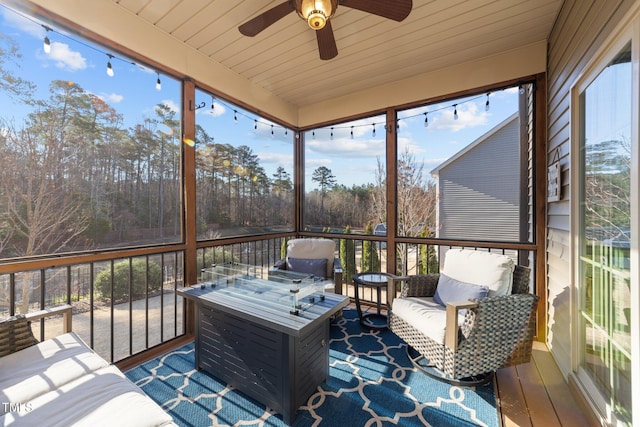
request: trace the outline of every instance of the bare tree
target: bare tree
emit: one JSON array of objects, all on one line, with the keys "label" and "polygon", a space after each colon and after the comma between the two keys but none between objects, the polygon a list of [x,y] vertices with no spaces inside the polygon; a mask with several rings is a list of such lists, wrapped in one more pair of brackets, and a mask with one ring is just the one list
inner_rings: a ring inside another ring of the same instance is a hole
[{"label": "bare tree", "polygon": [[[425,228],[435,230],[436,207],[436,187],[434,181],[425,176],[423,163],[418,163],[413,155],[406,149],[398,158],[397,177],[397,205],[398,234],[408,236],[420,236]],[[376,185],[371,197],[372,211],[379,222],[386,222],[386,171],[379,159],[376,175]],[[404,267],[407,255],[406,246],[402,245],[397,253],[398,265]]]}]

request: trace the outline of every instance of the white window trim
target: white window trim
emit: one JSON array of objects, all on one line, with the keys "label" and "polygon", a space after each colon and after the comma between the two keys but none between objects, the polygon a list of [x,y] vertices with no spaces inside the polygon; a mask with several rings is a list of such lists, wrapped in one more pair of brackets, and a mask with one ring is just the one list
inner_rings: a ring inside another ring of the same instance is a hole
[{"label": "white window trim", "polygon": [[639,204],[640,180],[639,176],[640,156],[639,142],[640,102],[640,5],[636,4],[603,44],[571,87],[570,109],[571,119],[570,137],[571,145],[571,236],[571,276],[572,280],[571,293],[571,355],[572,377],[578,389],[595,414],[599,416],[602,425],[619,425],[613,417],[609,406],[585,373],[580,370],[580,355],[579,288],[580,274],[578,266],[579,246],[580,179],[579,157],[580,141],[580,95],[595,79],[604,68],[628,42],[632,41],[632,104],[634,109],[631,133],[632,138],[631,173],[631,246],[630,265],[632,278],[631,289],[631,297],[632,305],[630,321],[635,327],[631,338],[632,364],[632,409],[634,421],[640,419],[640,342],[640,267],[639,240],[640,225]]}]

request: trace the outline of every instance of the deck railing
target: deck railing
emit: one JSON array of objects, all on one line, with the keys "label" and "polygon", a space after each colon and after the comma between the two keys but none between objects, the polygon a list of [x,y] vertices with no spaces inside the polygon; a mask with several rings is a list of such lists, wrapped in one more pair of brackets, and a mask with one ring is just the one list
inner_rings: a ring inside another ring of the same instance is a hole
[{"label": "deck railing", "polygon": [[[157,248],[143,249],[115,253],[110,257],[104,253],[90,261],[75,261],[80,257],[51,261],[56,266],[21,270],[17,268],[10,269],[3,265],[4,272],[0,272],[0,317],[46,309],[65,304],[73,306],[73,330],[103,357],[112,362],[117,362],[185,334],[185,303],[176,293],[177,288],[184,286],[184,252],[181,248],[163,252]],[[395,241],[396,268],[389,268],[386,241],[381,237],[353,235],[336,237],[327,235],[336,241],[336,256],[340,256],[341,240],[352,242],[353,253],[351,261],[343,262],[343,294],[354,296],[352,275],[364,269],[401,274],[438,273],[441,256],[451,247],[462,247],[501,253],[512,257],[520,264],[534,266],[535,253],[531,245],[472,242],[448,242],[444,245],[433,239],[422,242],[418,240]],[[249,241],[200,243],[196,252],[198,269],[202,269],[214,263],[234,261],[268,268],[281,258],[285,237],[257,237]],[[57,335],[60,331],[56,325],[63,319],[47,318],[33,323],[35,334],[42,339]],[[374,303],[377,299],[371,289],[360,293],[362,301]],[[535,278],[531,285],[534,292]]]}]

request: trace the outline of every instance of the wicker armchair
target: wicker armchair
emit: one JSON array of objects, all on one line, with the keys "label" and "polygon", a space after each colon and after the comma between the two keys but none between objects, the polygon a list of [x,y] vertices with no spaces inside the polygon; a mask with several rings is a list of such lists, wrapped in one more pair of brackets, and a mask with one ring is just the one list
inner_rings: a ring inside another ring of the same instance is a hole
[{"label": "wicker armchair", "polygon": [[447,303],[442,319],[446,318],[443,343],[428,336],[423,332],[424,328],[415,319],[407,321],[393,311],[393,297],[396,293],[396,282],[402,283],[400,296],[396,299],[409,298],[432,298],[436,292],[440,275],[434,274],[390,278],[389,283],[390,309],[389,318],[389,328],[408,344],[408,353],[415,365],[426,373],[453,384],[471,386],[487,382],[498,368],[528,362],[531,357],[532,346],[535,330],[535,316],[538,297],[529,293],[529,283],[530,269],[522,266],[514,266],[511,294]]}]

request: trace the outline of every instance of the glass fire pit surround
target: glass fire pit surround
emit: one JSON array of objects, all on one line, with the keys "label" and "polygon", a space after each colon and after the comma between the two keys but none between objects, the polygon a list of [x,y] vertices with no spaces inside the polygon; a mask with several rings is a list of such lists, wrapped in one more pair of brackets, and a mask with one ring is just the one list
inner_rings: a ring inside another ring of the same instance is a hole
[{"label": "glass fire pit surround", "polygon": [[291,314],[297,315],[320,301],[324,301],[326,280],[322,280],[311,275],[289,271],[267,271],[262,267],[238,263],[227,263],[223,264],[217,264],[202,270],[201,281],[195,286],[205,291],[212,292],[212,297],[216,294],[246,299],[262,303],[271,308],[287,311]]}]

